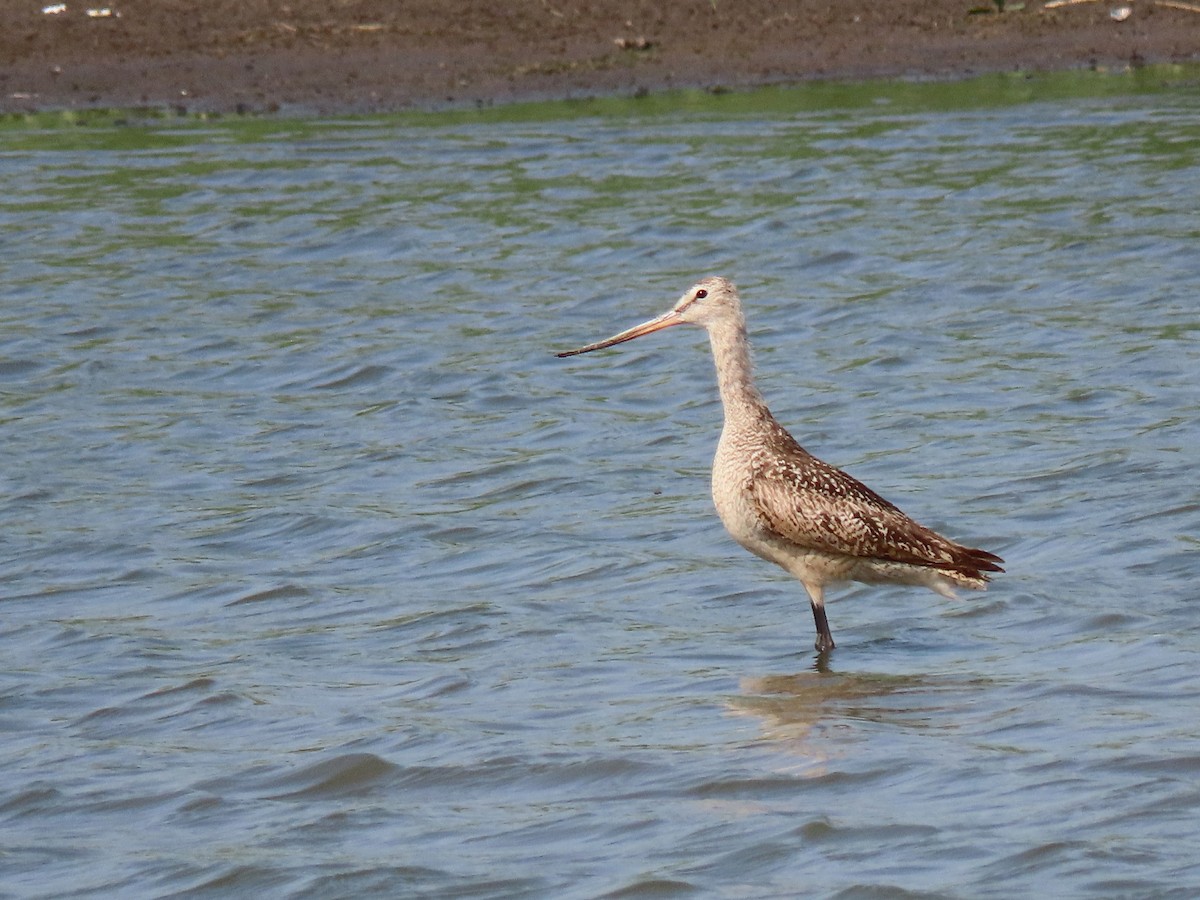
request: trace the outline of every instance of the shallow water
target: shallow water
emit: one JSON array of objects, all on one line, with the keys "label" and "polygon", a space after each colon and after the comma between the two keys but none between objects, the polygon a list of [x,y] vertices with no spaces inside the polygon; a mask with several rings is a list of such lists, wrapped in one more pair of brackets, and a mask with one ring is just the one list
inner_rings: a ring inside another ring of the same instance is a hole
[{"label": "shallow water", "polygon": [[[1189,89],[1027,99],[1015,81],[984,101],[958,86],[869,86],[815,103],[802,91],[435,117],[0,130],[0,408],[4,433],[0,717],[0,891],[5,896],[920,896],[1193,897],[1200,889],[1194,825],[1200,812],[1200,608],[1197,604],[1200,274],[1200,98]],[[618,331],[668,307],[696,276],[717,272],[740,282],[768,402],[802,442],[931,525],[1009,561],[990,592],[952,602],[914,589],[849,586],[833,593],[829,618],[840,647],[820,664],[802,588],[732,544],[711,511],[707,473],[721,418],[704,335],[680,329],[571,361],[550,354]]]}]

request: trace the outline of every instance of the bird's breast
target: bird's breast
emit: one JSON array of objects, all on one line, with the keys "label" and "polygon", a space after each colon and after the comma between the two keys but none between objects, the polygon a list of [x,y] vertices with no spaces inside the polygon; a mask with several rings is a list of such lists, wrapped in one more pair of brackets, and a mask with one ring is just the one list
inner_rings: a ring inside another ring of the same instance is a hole
[{"label": "bird's breast", "polygon": [[722,433],[714,460],[712,472],[712,495],[717,512],[726,529],[737,542],[753,552],[759,553],[757,547],[763,537],[764,524],[751,495],[750,489],[751,479],[750,456],[726,428]]}]

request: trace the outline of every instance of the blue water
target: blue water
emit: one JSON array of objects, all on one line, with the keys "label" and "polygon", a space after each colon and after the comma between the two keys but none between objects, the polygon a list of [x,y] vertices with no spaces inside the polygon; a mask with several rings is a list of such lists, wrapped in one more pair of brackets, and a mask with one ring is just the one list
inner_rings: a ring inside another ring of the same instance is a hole
[{"label": "blue water", "polygon": [[[1194,897],[1200,890],[1194,826],[1200,811],[1200,606],[1197,602],[1200,276],[1200,99],[1190,89],[975,102],[960,87],[863,85],[850,101],[811,103],[802,91],[440,117],[0,129],[0,413],[3,435],[0,631],[0,893],[4,896],[473,896]],[[742,288],[764,393],[776,414],[811,451],[854,474],[926,524],[1008,560],[989,592],[952,602],[914,588],[849,586],[832,592],[829,616],[839,649],[818,661],[803,588],[729,541],[712,511],[707,476],[721,418],[704,334],[679,328],[571,361],[551,353],[604,337],[666,309],[698,275],[730,275]]]}]

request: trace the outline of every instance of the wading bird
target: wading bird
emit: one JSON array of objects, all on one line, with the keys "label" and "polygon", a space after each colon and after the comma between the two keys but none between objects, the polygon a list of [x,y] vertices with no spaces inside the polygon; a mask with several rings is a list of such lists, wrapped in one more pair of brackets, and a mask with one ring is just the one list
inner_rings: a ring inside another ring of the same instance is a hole
[{"label": "wading bird", "polygon": [[712,468],[712,494],[718,514],[731,536],[747,550],[782,567],[801,582],[808,593],[817,631],[816,649],[823,653],[835,647],[824,606],[824,587],[837,582],[890,583],[923,586],[953,600],[955,586],[985,590],[991,572],[1003,572],[1001,557],[987,551],[962,546],[917,523],[859,481],[808,453],[773,417],[754,382],[744,315],[735,285],[723,277],[709,277],[692,286],[668,312],[607,339],[556,356],[567,357],[605,348],[680,324],[704,326],[710,339],[724,411],[724,424]]}]

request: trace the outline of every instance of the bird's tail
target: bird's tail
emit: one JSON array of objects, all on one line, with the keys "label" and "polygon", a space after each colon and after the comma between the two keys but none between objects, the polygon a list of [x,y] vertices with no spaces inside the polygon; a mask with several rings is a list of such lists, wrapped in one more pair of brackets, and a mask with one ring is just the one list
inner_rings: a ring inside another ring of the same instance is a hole
[{"label": "bird's tail", "polygon": [[944,568],[945,573],[955,581],[965,586],[980,589],[984,589],[990,580],[990,573],[1002,573],[1006,570],[1000,564],[1005,561],[999,556],[988,551],[956,545],[953,554],[953,561]]}]

